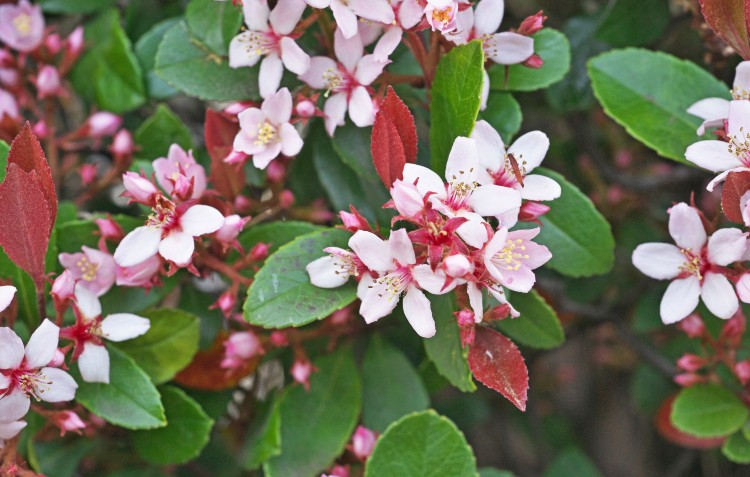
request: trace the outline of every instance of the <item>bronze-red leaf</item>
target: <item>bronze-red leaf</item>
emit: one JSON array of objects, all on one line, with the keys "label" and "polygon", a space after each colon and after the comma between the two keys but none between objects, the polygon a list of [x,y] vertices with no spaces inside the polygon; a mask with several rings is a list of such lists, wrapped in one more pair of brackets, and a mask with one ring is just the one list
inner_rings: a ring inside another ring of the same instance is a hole
[{"label": "bronze-red leaf", "polygon": [[468,363],[474,377],[487,386],[499,392],[519,409],[525,411],[527,398],[528,384],[528,371],[522,355],[516,345],[509,339],[493,329],[483,326],[477,326],[474,343],[470,346],[468,356]]},{"label": "bronze-red leaf", "polygon": [[700,0],[701,10],[706,22],[711,29],[730,46],[735,49],[740,56],[745,60],[750,59],[750,43],[749,43],[747,22],[745,16],[745,12],[747,9],[746,1],[710,0]]},{"label": "bronze-red leaf", "polygon": [[235,166],[224,162],[224,158],[233,150],[233,141],[239,130],[239,124],[219,113],[207,108],[204,131],[206,147],[211,159],[211,168],[210,179],[215,189],[224,197],[233,201],[241,192],[246,182],[244,173]]},{"label": "bronze-red leaf", "polygon": [[741,172],[733,172],[728,175],[724,183],[721,202],[724,215],[730,220],[740,224],[744,223],[741,210],[740,201],[743,195],[750,190],[750,172],[745,171]]},{"label": "bronze-red leaf", "polygon": [[402,178],[404,164],[416,162],[417,152],[417,134],[414,119],[408,108],[390,86],[385,98],[381,104],[373,126],[371,150],[376,171],[385,185],[390,188],[394,181]]}]

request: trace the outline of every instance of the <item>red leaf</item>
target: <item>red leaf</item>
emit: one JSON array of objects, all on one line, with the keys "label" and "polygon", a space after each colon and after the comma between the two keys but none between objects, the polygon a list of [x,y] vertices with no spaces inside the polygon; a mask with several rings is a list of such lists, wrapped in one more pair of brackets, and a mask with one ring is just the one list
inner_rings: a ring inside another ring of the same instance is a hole
[{"label": "red leaf", "polygon": [[668,397],[659,408],[654,418],[656,429],[666,440],[681,446],[694,449],[709,449],[716,448],[722,445],[726,437],[710,438],[702,438],[690,435],[683,432],[678,429],[671,423],[670,417],[672,406],[677,393]]},{"label": "red leaf", "polygon": [[49,211],[49,233],[51,233],[56,218],[57,210],[57,198],[52,174],[46,158],[38,139],[33,132],[29,122],[26,122],[20,133],[16,136],[11,145],[7,160],[8,166],[8,171],[11,164],[16,164],[25,172],[35,171],[46,203]]},{"label": "red leaf", "polygon": [[740,224],[744,224],[740,204],[740,200],[744,194],[750,190],[750,172],[746,171],[742,172],[735,172],[728,174],[723,187],[721,203],[724,215],[730,220]]},{"label": "red leaf", "polygon": [[0,188],[0,245],[11,260],[30,275],[38,291],[44,289],[44,261],[49,242],[51,230],[51,214],[43,190],[42,182],[35,171],[26,172],[17,164],[8,164],[6,177]]},{"label": "red leaf", "polygon": [[222,369],[220,365],[223,358],[225,349],[223,344],[229,334],[221,330],[210,348],[197,353],[190,364],[176,375],[175,381],[182,386],[193,389],[212,391],[218,391],[235,388],[240,380],[254,372],[260,362],[260,356],[250,359],[237,369]]},{"label": "red leaf", "polygon": [[244,174],[235,166],[225,163],[224,159],[233,149],[233,142],[240,126],[220,113],[207,109],[204,132],[206,146],[211,159],[211,168],[210,179],[215,189],[225,198],[233,200],[240,194],[246,182]]},{"label": "red leaf", "polygon": [[475,378],[484,384],[500,393],[522,411],[525,411],[527,398],[528,384],[528,371],[521,353],[512,341],[493,329],[483,326],[477,326],[474,343],[469,347],[468,360],[469,366]]},{"label": "red leaf", "polygon": [[750,59],[750,44],[748,40],[748,28],[746,23],[745,12],[747,8],[744,1],[732,0],[700,0],[702,13],[709,27],[723,40],[729,45],[734,48],[743,59]]},{"label": "red leaf", "polygon": [[374,122],[372,135],[371,150],[376,171],[385,185],[390,188],[394,181],[402,178],[404,164],[416,162],[417,152],[417,134],[414,119],[408,108],[398,96],[393,89],[389,86],[386,96],[381,105]]}]

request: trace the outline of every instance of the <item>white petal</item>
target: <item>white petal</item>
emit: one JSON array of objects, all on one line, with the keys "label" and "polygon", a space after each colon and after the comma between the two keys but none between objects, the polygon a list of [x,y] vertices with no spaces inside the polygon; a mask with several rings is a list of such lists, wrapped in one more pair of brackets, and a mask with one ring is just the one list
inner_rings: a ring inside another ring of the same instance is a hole
[{"label": "white petal", "polygon": [[4,422],[0,421],[0,439],[8,440],[16,436],[20,433],[22,429],[26,427],[27,423],[24,421],[20,421],[16,420],[11,422]]},{"label": "white petal", "polygon": [[10,422],[19,420],[27,414],[30,407],[30,398],[19,388],[15,388],[10,394],[0,397],[0,422]]},{"label": "white petal", "polygon": [[456,233],[469,245],[476,248],[481,248],[482,246],[488,239],[487,229],[485,225],[487,223],[478,214],[460,210],[457,216],[469,219],[468,221],[464,223],[456,229]]},{"label": "white petal", "polygon": [[337,29],[334,34],[334,48],[336,57],[341,63],[347,71],[353,72],[359,60],[363,55],[364,49],[360,35],[353,35],[355,36],[344,38],[342,30]]},{"label": "white petal", "polygon": [[387,0],[349,0],[349,5],[356,15],[369,20],[386,24],[393,24],[395,17],[393,9]]},{"label": "white petal", "polygon": [[447,293],[453,290],[456,286],[456,280],[453,280],[449,286],[443,288],[447,278],[445,272],[439,268],[434,271],[433,272],[430,266],[425,264],[415,266],[412,270],[412,276],[422,289],[423,289],[434,295],[439,295]]},{"label": "white petal", "polygon": [[360,306],[360,314],[365,320],[367,324],[372,323],[389,314],[394,310],[400,298],[399,294],[394,295],[389,292],[389,285],[381,282],[375,282],[367,290]]},{"label": "white petal", "polygon": [[549,148],[549,139],[546,134],[540,131],[531,131],[518,138],[508,150],[508,154],[513,154],[518,163],[524,167],[526,173],[528,173],[541,164]]},{"label": "white petal", "polygon": [[326,116],[325,121],[326,130],[330,137],[333,135],[337,126],[343,125],[346,111],[348,106],[348,101],[345,93],[338,93],[329,97],[324,106],[324,112]]},{"label": "white petal", "polygon": [[349,279],[350,275],[339,268],[336,258],[332,256],[325,256],[311,262],[306,266],[306,270],[310,278],[311,283],[316,286],[322,288],[336,288],[346,283]]},{"label": "white petal", "polygon": [[282,61],[287,70],[299,75],[304,74],[310,67],[311,61],[310,57],[295,41],[288,37],[284,37],[280,40],[281,56]]},{"label": "white petal", "polygon": [[502,21],[504,14],[504,0],[481,0],[476,4],[476,8],[474,26],[478,36],[495,33],[498,29]]},{"label": "white petal", "polygon": [[260,96],[265,99],[276,93],[279,87],[283,73],[283,63],[277,54],[273,53],[266,56],[261,63],[258,79]]},{"label": "white petal", "polygon": [[385,272],[394,269],[393,258],[390,251],[388,243],[384,241],[371,232],[359,230],[348,240],[348,245],[369,269],[378,272]]},{"label": "white petal", "polygon": [[746,100],[731,100],[729,106],[729,115],[727,119],[727,134],[731,137],[740,137],[743,142],[745,137],[745,136],[750,130],[750,101]]},{"label": "white petal", "polygon": [[159,247],[159,253],[165,260],[170,260],[179,266],[187,265],[190,261],[195,247],[193,237],[189,234],[181,232],[175,230],[170,233],[161,243]]},{"label": "white petal", "polygon": [[367,292],[373,283],[375,279],[368,273],[364,273],[361,277],[357,287],[357,298],[363,301]]},{"label": "white petal", "polygon": [[534,42],[533,38],[511,32],[503,32],[491,36],[492,46],[490,52],[485,46],[485,51],[490,59],[496,63],[508,65],[520,63],[529,58],[534,53]]},{"label": "white petal", "polygon": [[0,369],[17,369],[24,357],[24,347],[22,341],[10,327],[0,327]]},{"label": "white petal", "polygon": [[728,118],[729,114],[729,100],[721,98],[707,98],[692,104],[687,110],[689,114],[697,116],[705,120],[722,120]]},{"label": "white petal", "polygon": [[668,287],[660,303],[660,314],[662,321],[666,324],[671,324],[679,321],[686,317],[697,307],[701,289],[699,280],[695,276],[691,276],[686,278],[672,281]]},{"label": "white petal", "polygon": [[390,62],[387,58],[383,61],[379,60],[373,55],[365,55],[357,64],[355,75],[356,80],[362,85],[370,85],[383,71],[383,70]]},{"label": "white petal", "polygon": [[114,255],[114,259],[117,264],[123,267],[128,267],[140,264],[153,256],[157,253],[161,239],[161,230],[153,227],[143,226],[135,229],[124,237],[115,251]]},{"label": "white petal", "polygon": [[479,155],[479,164],[490,172],[496,172],[504,165],[505,147],[500,135],[489,123],[484,120],[478,120],[470,136],[476,140],[477,148]]},{"label": "white petal", "polygon": [[470,305],[474,313],[475,317],[475,322],[480,323],[483,319],[484,312],[482,291],[477,287],[475,283],[471,282],[467,286],[467,293],[469,297]]},{"label": "white petal", "polygon": [[711,263],[722,266],[725,266],[741,259],[744,254],[747,247],[747,234],[736,228],[725,228],[717,231],[708,239],[708,258]]},{"label": "white petal", "polygon": [[399,229],[392,232],[389,238],[388,244],[390,253],[391,256],[402,265],[414,264],[416,261],[413,245],[405,229]]},{"label": "white petal", "polygon": [[436,332],[435,323],[432,314],[430,303],[424,293],[413,285],[410,285],[407,289],[403,302],[403,307],[404,313],[412,328],[416,331],[418,335],[424,338],[430,338],[434,336]]},{"label": "white petal", "polygon": [[266,1],[252,1],[243,3],[243,14],[245,23],[249,28],[250,30],[263,31],[267,31],[268,29],[269,8]]},{"label": "white petal", "polygon": [[358,21],[356,16],[349,7],[344,5],[341,0],[331,0],[331,4],[330,6],[336,22],[344,38],[351,38],[358,34]]},{"label": "white petal", "polygon": [[304,0],[279,0],[274,8],[270,13],[269,18],[271,24],[276,34],[287,35],[292,32],[299,21],[306,7]]},{"label": "white petal", "polygon": [[417,190],[423,197],[428,193],[432,192],[431,198],[434,197],[442,199],[447,197],[444,181],[440,176],[430,169],[413,163],[408,163],[404,165],[403,176],[403,181],[412,184],[416,183]]},{"label": "white petal", "polygon": [[373,124],[375,114],[372,100],[367,90],[363,85],[355,87],[349,100],[348,108],[349,116],[353,123],[359,127],[365,127]]},{"label": "white petal", "polygon": [[521,196],[523,199],[535,201],[547,201],[557,199],[561,194],[561,187],[557,182],[550,178],[540,175],[532,174],[524,177],[524,182],[523,187],[521,190]]},{"label": "white petal", "polygon": [[737,296],[733,287],[727,278],[723,274],[708,272],[705,276],[701,291],[701,296],[707,308],[716,316],[723,319],[729,319],[735,314],[739,306],[739,302]]},{"label": "white petal", "polygon": [[672,279],[681,273],[679,267],[685,263],[686,259],[684,255],[680,252],[679,248],[671,244],[661,243],[645,243],[639,245],[634,251],[632,255],[632,261],[634,266],[640,271],[651,278],[663,280],[664,279]]},{"label": "white petal", "polygon": [[260,59],[262,55],[260,54],[258,49],[250,48],[248,47],[249,37],[255,33],[247,31],[239,34],[232,39],[229,46],[229,64],[230,68],[248,67],[254,66]]},{"label": "white petal", "polygon": [[696,253],[700,253],[703,246],[706,242],[707,236],[703,224],[699,215],[695,208],[691,207],[685,203],[678,203],[669,210],[669,231],[676,244],[681,248],[691,250]]},{"label": "white petal", "polygon": [[94,344],[89,341],[84,344],[84,350],[78,358],[78,365],[83,381],[91,383],[102,383],[109,384],[110,358],[108,351],[104,346]]},{"label": "white petal", "polygon": [[117,313],[109,315],[102,321],[101,328],[104,338],[114,342],[119,342],[135,338],[148,332],[150,328],[150,320],[130,313]]},{"label": "white petal", "polygon": [[102,312],[101,304],[97,296],[84,287],[79,282],[75,287],[75,292],[74,294],[77,307],[86,320],[92,320],[100,316]]},{"label": "white petal", "polygon": [[47,365],[52,359],[57,349],[59,338],[59,327],[46,318],[39,327],[34,332],[31,336],[25,348],[26,368],[40,368]]},{"label": "white petal", "polygon": [[11,303],[16,292],[16,288],[13,286],[8,285],[4,286],[0,286],[0,312],[4,311]]},{"label": "white petal", "polygon": [[697,142],[691,145],[686,149],[685,158],[689,161],[705,169],[715,172],[719,172],[738,167],[743,165],[738,158],[728,151],[728,145],[725,141],[711,140]]},{"label": "white petal", "polygon": [[476,181],[479,170],[479,153],[476,140],[465,137],[457,137],[452,145],[446,165],[445,176],[449,183],[456,181],[471,184]]},{"label": "white petal", "polygon": [[317,56],[310,59],[310,66],[306,73],[299,76],[298,79],[306,83],[313,88],[318,89],[326,89],[327,85],[327,81],[324,75],[330,70],[336,70],[337,66],[336,62],[330,58],[326,57]]},{"label": "white petal", "polygon": [[[388,57],[392,54],[401,42],[403,32],[402,32],[401,28],[394,27],[387,30],[377,43],[373,51],[373,59],[382,63],[388,61]],[[359,74],[359,67],[358,72]]]},{"label": "white petal", "polygon": [[[265,99],[261,107],[261,111],[272,124],[278,125],[289,122],[293,106],[293,100],[288,88],[282,88]],[[251,124],[250,128],[256,128],[261,121],[256,121]]]},{"label": "white petal", "polygon": [[737,89],[746,91],[750,91],[750,61],[743,61],[737,65],[736,70],[735,78],[733,83],[733,87]]},{"label": "white petal", "polygon": [[496,216],[520,207],[522,201],[520,191],[510,188],[491,184],[487,184],[479,187],[473,191],[467,202],[474,210],[478,214],[482,216]]},{"label": "white petal", "polygon": [[73,378],[66,372],[58,368],[46,367],[41,369],[41,373],[48,378],[52,383],[42,389],[37,389],[37,392],[43,391],[40,395],[41,399],[47,402],[53,403],[70,401],[74,399],[76,390],[78,386]]},{"label": "white petal", "polygon": [[402,0],[398,13],[398,20],[401,26],[405,29],[409,29],[417,25],[423,17],[424,13],[424,9],[419,5],[418,0]]},{"label": "white petal", "polygon": [[297,129],[291,123],[283,123],[279,129],[280,140],[281,144],[281,151],[285,156],[292,157],[297,155],[301,150],[303,146],[303,141]]},{"label": "white petal", "polygon": [[179,222],[182,231],[194,237],[214,232],[220,229],[224,224],[225,218],[218,210],[210,206],[202,205],[195,205],[191,207],[180,217]]}]

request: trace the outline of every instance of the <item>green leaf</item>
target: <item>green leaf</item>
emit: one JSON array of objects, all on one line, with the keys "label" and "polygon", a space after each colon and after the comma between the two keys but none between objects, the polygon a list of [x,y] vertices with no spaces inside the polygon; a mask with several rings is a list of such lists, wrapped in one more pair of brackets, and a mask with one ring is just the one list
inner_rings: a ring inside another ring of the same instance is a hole
[{"label": "green leaf", "polygon": [[256,68],[230,68],[225,57],[217,55],[198,39],[191,36],[187,26],[184,22],[180,22],[169,29],[165,34],[156,55],[155,70],[158,76],[170,85],[188,95],[205,100],[224,101],[258,99],[258,72]]},{"label": "green leaf", "polygon": [[281,453],[281,428],[280,399],[275,399],[266,405],[264,410],[253,421],[247,435],[242,454],[243,467],[247,470],[254,470],[259,468],[265,462],[271,458]]},{"label": "green leaf", "polygon": [[378,440],[372,454],[367,462],[365,477],[395,476],[404,477],[477,477],[475,457],[464,436],[454,423],[431,410],[407,416],[391,425]]},{"label": "green leaf", "polygon": [[743,433],[744,432],[737,432],[725,440],[722,446],[722,452],[730,461],[740,464],[750,464],[750,443]]},{"label": "green leaf", "polygon": [[243,248],[247,251],[251,250],[253,246],[259,243],[264,243],[271,244],[269,253],[273,253],[281,246],[289,242],[302,235],[323,229],[323,227],[308,222],[296,221],[276,221],[256,225],[245,230],[238,236],[238,241]]},{"label": "green leaf", "polygon": [[621,125],[634,137],[663,156],[684,163],[688,163],[684,158],[685,149],[699,139],[695,132],[702,119],[686,113],[687,108],[698,100],[710,97],[729,98],[729,88],[710,74],[689,61],[682,60],[665,53],[639,49],[628,48],[604,53],[589,61],[588,69],[595,95],[608,115]]},{"label": "green leaf", "polygon": [[151,327],[146,334],[131,340],[118,343],[117,347],[134,359],[137,364],[149,375],[154,383],[159,384],[170,380],[191,362],[198,349],[200,330],[198,317],[183,311],[174,309],[158,309],[142,314],[151,321]]},{"label": "green leaf", "polygon": [[292,326],[297,327],[324,318],[352,302],[356,297],[356,287],[353,280],[340,288],[328,289],[318,288],[311,284],[305,267],[312,261],[325,255],[324,248],[332,246],[346,248],[350,233],[340,229],[326,229],[306,234],[283,246],[266,260],[265,264],[257,274],[254,281],[248,290],[248,295],[243,308],[245,318],[249,323],[267,328],[284,328]]},{"label": "green leaf", "polygon": [[149,97],[160,99],[170,98],[179,92],[170,86],[159,77],[154,70],[156,53],[165,33],[172,27],[179,22],[179,18],[172,18],[158,23],[148,30],[144,35],[140,37],[135,46],[135,53],[140,63],[142,68],[146,73],[146,83]]},{"label": "green leaf", "polygon": [[586,455],[581,450],[576,447],[572,447],[561,452],[544,472],[543,477],[566,477],[574,475],[577,477],[602,477],[602,475],[596,467]]},{"label": "green leaf", "polygon": [[674,426],[684,432],[699,437],[717,437],[729,435],[742,428],[750,415],[750,412],[742,401],[732,392],[727,389],[715,384],[699,384],[681,390],[674,401],[670,418]]},{"label": "green leaf", "polygon": [[610,225],[601,213],[597,211],[592,201],[575,186],[558,173],[542,168],[537,168],[533,172],[553,179],[561,185],[563,195],[550,204],[551,210],[539,219],[542,223],[541,232],[534,241],[548,247],[553,255],[547,266],[564,275],[572,277],[582,277],[607,273],[614,265],[614,248],[615,244]]},{"label": "green leaf", "polygon": [[489,96],[486,109],[479,114],[479,118],[488,122],[500,135],[505,144],[510,144],[514,135],[518,132],[521,126],[522,116],[520,105],[510,93],[496,92],[491,92]]},{"label": "green leaf", "polygon": [[[85,245],[92,248],[97,248],[97,244],[100,237],[97,233],[99,229],[95,222],[93,219],[76,219],[69,221],[57,223],[55,228],[58,232],[57,244],[59,252],[76,253],[81,251],[81,247]],[[113,215],[112,217],[121,227],[125,233],[131,231],[135,228],[143,225],[144,220],[141,218],[123,215]]]},{"label": "green leaf", "polygon": [[87,25],[85,31],[86,44],[92,46],[84,54],[72,72],[71,78],[76,89],[83,97],[95,103],[100,109],[120,114],[137,108],[146,101],[146,93],[140,64],[134,54],[131,43],[120,24],[120,16],[116,10],[109,10]]},{"label": "green leaf", "polygon": [[439,296],[430,296],[431,306],[436,324],[436,333],[434,337],[424,340],[426,354],[434,364],[439,374],[445,378],[454,386],[464,392],[473,392],[476,388],[467,362],[468,350],[462,347],[459,330],[453,313],[454,305],[449,294]]},{"label": "green leaf", "polygon": [[561,345],[565,338],[561,324],[555,312],[536,291],[532,289],[531,293],[513,293],[511,300],[512,304],[522,315],[516,319],[508,318],[497,323],[497,328],[504,334],[516,341],[531,347],[543,349],[550,349]]},{"label": "green leaf", "polygon": [[352,433],[359,418],[362,396],[361,384],[350,346],[345,346],[330,354],[314,361],[318,371],[313,373],[310,380],[310,390],[306,391],[302,385],[296,385],[287,390],[280,405],[282,453],[266,462],[264,468],[266,477],[318,477],[343,450]]},{"label": "green leaf", "polygon": [[376,335],[370,341],[362,366],[363,402],[362,421],[365,426],[378,432],[383,432],[389,424],[407,414],[429,408],[429,397],[420,376],[403,353],[383,339],[381,335]]},{"label": "green leaf", "polygon": [[213,421],[194,400],[181,389],[171,386],[162,386],[160,390],[164,405],[167,421],[167,426],[161,428],[147,431],[138,431],[131,434],[131,439],[138,454],[146,460],[157,465],[171,465],[184,463],[198,456],[209,440],[211,430],[213,426]]},{"label": "green leaf", "polygon": [[36,290],[32,279],[28,274],[12,262],[2,249],[0,249],[0,277],[12,284],[17,290],[15,297],[19,307],[18,311],[19,315],[28,325],[30,329],[35,329],[39,322],[39,313],[36,296]]},{"label": "green leaf", "polygon": [[88,410],[112,424],[129,429],[152,429],[165,426],[167,422],[159,393],[145,372],[139,368],[133,360],[125,354],[113,347],[109,347],[110,365],[110,383],[87,383],[82,380],[79,373],[75,372],[76,381],[79,385],[76,394],[76,401],[83,405]]},{"label": "green leaf", "polygon": [[495,90],[516,91],[533,91],[547,87],[563,79],[570,67],[571,52],[569,43],[565,35],[558,31],[550,28],[544,28],[533,36],[534,40],[534,50],[544,61],[543,67],[537,69],[529,68],[519,64],[507,67],[507,81],[506,77],[506,67],[502,65],[495,65],[488,69],[490,80],[491,89]]},{"label": "green leaf", "polygon": [[505,470],[497,470],[499,469],[485,467],[478,469],[479,477],[515,477],[515,473]]},{"label": "green leaf", "polygon": [[456,137],[463,136],[468,137],[473,129],[480,108],[483,77],[484,55],[480,41],[473,41],[467,44],[456,47],[443,57],[438,65],[431,91],[432,99],[430,106],[430,132],[431,166],[440,176],[444,172],[450,150]]},{"label": "green leaf", "polygon": [[170,146],[175,143],[186,150],[193,149],[193,144],[189,129],[173,111],[166,104],[160,104],[152,115],[135,131],[134,140],[139,147],[138,156],[146,158],[150,160],[167,156]]},{"label": "green leaf", "polygon": [[46,442],[31,441],[36,462],[38,462],[37,471],[46,475],[58,477],[74,477],[82,459],[91,453],[95,446],[95,441],[80,439],[73,441],[63,442],[59,440],[54,440]]},{"label": "green leaf", "polygon": [[39,3],[44,11],[50,13],[65,13],[69,14],[78,13],[89,13],[104,9],[115,3],[116,0],[40,0]]},{"label": "green leaf", "polygon": [[4,181],[6,173],[7,161],[7,156],[9,152],[10,147],[6,141],[0,140],[0,182]]},{"label": "green leaf", "polygon": [[228,47],[232,38],[238,33],[243,20],[242,11],[229,2],[220,2],[200,0],[193,0],[188,4],[185,14],[185,19],[191,34],[216,53],[223,56],[228,54]]},{"label": "green leaf", "polygon": [[665,0],[617,0],[607,16],[599,26],[596,37],[616,47],[635,46],[645,46],[657,40],[663,33],[670,20],[669,2]]}]

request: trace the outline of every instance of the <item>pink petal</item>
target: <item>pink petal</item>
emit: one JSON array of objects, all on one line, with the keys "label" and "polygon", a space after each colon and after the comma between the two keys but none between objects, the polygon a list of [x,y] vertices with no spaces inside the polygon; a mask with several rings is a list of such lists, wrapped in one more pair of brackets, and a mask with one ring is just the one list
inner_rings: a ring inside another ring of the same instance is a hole
[{"label": "pink petal", "polygon": [[180,266],[187,265],[190,261],[195,248],[193,236],[187,233],[174,230],[168,234],[166,238],[162,240],[159,246],[159,253],[164,259],[169,260]]},{"label": "pink petal", "polygon": [[520,63],[529,58],[534,52],[534,42],[533,38],[515,33],[509,32],[503,32],[491,36],[489,40],[485,40],[484,48],[489,59],[496,63],[501,64],[510,65]]},{"label": "pink petal", "polygon": [[703,246],[706,242],[707,236],[700,217],[696,209],[685,203],[678,203],[669,210],[669,231],[676,244],[681,248],[691,250],[696,253],[700,253]]},{"label": "pink petal", "polygon": [[9,440],[16,436],[26,427],[27,423],[24,421],[17,421],[5,422],[0,421],[0,439]]},{"label": "pink petal", "polygon": [[348,105],[347,97],[345,93],[338,93],[330,96],[324,106],[324,112],[326,116],[325,121],[326,132],[332,137],[337,126],[343,126],[345,115]]},{"label": "pink petal", "polygon": [[389,238],[388,243],[390,255],[403,266],[416,263],[416,259],[412,242],[409,238],[406,229],[399,229],[392,232]]},{"label": "pink petal", "polygon": [[15,369],[19,367],[24,356],[24,349],[23,342],[10,327],[0,327],[0,369]]},{"label": "pink petal", "polygon": [[747,234],[736,228],[725,228],[717,231],[708,239],[708,258],[711,263],[722,266],[726,266],[741,259],[747,248]]},{"label": "pink petal", "polygon": [[251,36],[257,33],[247,31],[239,34],[232,39],[229,46],[229,65],[231,68],[250,67],[254,66],[260,59],[262,55],[262,51],[256,48],[251,48],[249,44]]},{"label": "pink petal", "polygon": [[524,199],[534,201],[546,201],[553,200],[561,196],[561,187],[557,182],[550,178],[544,176],[531,174],[524,177],[524,184],[521,190],[521,197]]},{"label": "pink petal", "polygon": [[482,291],[477,287],[475,283],[469,282],[467,285],[467,292],[469,299],[470,305],[474,313],[474,318],[476,323],[480,323],[483,319],[484,312]]},{"label": "pink petal", "polygon": [[123,267],[128,267],[140,264],[153,256],[157,253],[161,239],[161,230],[150,226],[143,226],[135,229],[127,235],[120,243],[114,253],[114,259],[117,264]]},{"label": "pink petal", "polygon": [[418,335],[424,338],[430,338],[434,336],[436,332],[435,323],[432,315],[430,302],[421,290],[412,285],[407,288],[403,303],[404,314],[412,327]]},{"label": "pink petal", "polygon": [[409,29],[415,26],[420,22],[424,15],[424,8],[420,6],[417,0],[402,0],[398,13],[398,21],[402,28]]},{"label": "pink petal", "polygon": [[257,168],[262,170],[266,168],[271,161],[276,158],[280,154],[282,147],[282,143],[277,141],[272,143],[267,146],[262,150],[253,155],[253,165]]},{"label": "pink petal", "polygon": [[48,378],[52,383],[42,389],[35,389],[43,401],[53,403],[70,401],[74,399],[76,390],[78,386],[73,378],[66,372],[58,368],[46,367],[41,369],[41,373]]},{"label": "pink petal", "polygon": [[719,273],[709,272],[705,275],[701,291],[701,296],[707,308],[716,316],[723,319],[729,319],[736,313],[739,307],[739,302],[734,289],[727,277]]},{"label": "pink petal", "polygon": [[[218,210],[212,207],[204,205],[194,205],[187,210],[179,219],[180,226],[185,233],[193,237],[202,235],[214,232],[220,229],[224,223],[225,218]],[[173,232],[168,235],[172,235]]]},{"label": "pink petal", "polygon": [[353,11],[340,0],[331,0],[330,6],[335,20],[344,38],[352,38],[358,33],[358,21],[356,16]]},{"label": "pink petal", "polygon": [[[383,63],[387,62],[389,56],[393,53],[400,43],[402,38],[402,29],[397,27],[392,27],[386,31],[386,32],[380,39],[374,48],[372,57],[376,61]],[[358,76],[359,74],[359,70],[362,66],[360,63],[358,70]]]},{"label": "pink petal", "polygon": [[383,70],[390,62],[387,58],[383,61],[378,60],[374,54],[370,55],[367,55],[361,58],[357,64],[356,68],[355,77],[361,85],[369,85],[379,77],[383,71]]},{"label": "pink petal", "polygon": [[503,270],[502,273],[503,276],[502,285],[511,290],[522,293],[528,293],[532,288],[535,282],[535,275],[528,267],[522,266],[517,270]]},{"label": "pink petal", "polygon": [[349,116],[353,123],[359,127],[364,127],[372,125],[374,121],[375,112],[371,97],[364,86],[356,86],[353,91],[348,106]]},{"label": "pink petal", "polygon": [[366,266],[371,270],[379,272],[386,272],[394,269],[393,259],[389,248],[389,244],[370,232],[359,230],[349,240],[348,245]]},{"label": "pink petal", "polygon": [[338,261],[334,256],[325,256],[311,262],[306,266],[306,270],[309,276],[311,284],[321,288],[336,288],[345,284],[351,276],[347,273],[342,271]]},{"label": "pink petal", "polygon": [[102,314],[101,304],[96,295],[86,288],[80,283],[76,284],[74,294],[77,308],[86,320],[90,321],[98,317]]},{"label": "pink petal", "polygon": [[475,19],[474,26],[478,36],[495,33],[500,26],[504,15],[504,0],[481,0],[476,5]]},{"label": "pink petal", "polygon": [[334,48],[336,57],[345,68],[348,71],[353,72],[358,62],[362,57],[364,50],[363,44],[360,35],[356,34],[350,37],[345,37],[341,29],[337,29],[334,34]]},{"label": "pink petal", "polygon": [[681,320],[687,316],[697,307],[700,295],[701,289],[699,280],[695,276],[691,276],[686,278],[672,281],[668,287],[660,303],[660,314],[662,321],[666,324],[672,324]]},{"label": "pink petal", "polygon": [[276,53],[268,54],[261,63],[259,74],[259,88],[261,97],[265,99],[276,93],[279,87],[283,73],[283,63]]},{"label": "pink petal", "polygon": [[91,383],[103,383],[108,384],[110,381],[109,370],[110,372],[110,357],[108,351],[104,346],[95,344],[87,341],[84,345],[84,349],[78,359],[78,365],[83,381]]},{"label": "pink petal", "polygon": [[284,66],[290,71],[296,74],[304,74],[310,67],[311,61],[310,57],[295,41],[288,37],[284,37],[280,40],[281,58]]},{"label": "pink petal", "polygon": [[713,172],[719,172],[741,166],[743,165],[738,158],[728,151],[727,143],[723,141],[714,140],[698,141],[692,144],[686,149],[685,158],[689,161],[703,168]]},{"label": "pink petal", "polygon": [[387,0],[349,0],[349,7],[353,10],[356,15],[366,19],[385,24],[392,24],[395,19],[393,9]]},{"label": "pink petal", "polygon": [[500,168],[504,166],[505,157],[505,148],[500,135],[489,123],[484,120],[477,121],[470,137],[476,141],[480,165],[491,172],[497,172]]},{"label": "pink petal", "polygon": [[268,31],[269,8],[266,1],[250,1],[243,3],[243,12],[245,24],[248,26],[249,30],[262,31]]},{"label": "pink petal", "polygon": [[271,12],[269,17],[271,25],[276,33],[282,35],[287,35],[293,31],[300,19],[306,7],[306,3],[302,0],[279,0],[274,8]]},{"label": "pink petal", "polygon": [[309,69],[303,74],[298,76],[298,79],[306,83],[311,87],[315,89],[327,89],[327,81],[324,76],[327,71],[337,71],[337,63],[332,59],[327,57],[317,56],[311,58]]},{"label": "pink petal", "polygon": [[11,393],[0,397],[0,422],[11,422],[19,420],[28,413],[30,406],[30,398],[19,388],[15,388]]},{"label": "pink petal", "polygon": [[40,368],[47,365],[52,359],[57,349],[59,338],[59,327],[46,318],[39,327],[34,332],[31,336],[25,348],[26,367],[31,369]]},{"label": "pink petal", "polygon": [[291,123],[283,123],[280,128],[279,131],[281,147],[281,151],[283,155],[290,157],[296,156],[301,150],[303,146],[303,141],[297,129]]},{"label": "pink petal", "polygon": [[528,173],[541,164],[549,148],[550,143],[546,134],[540,131],[531,131],[518,138],[508,150],[508,154],[513,154],[518,163],[524,168],[524,173]]},{"label": "pink petal", "polygon": [[104,338],[110,341],[119,342],[132,339],[147,333],[150,328],[150,320],[130,313],[117,313],[106,316],[101,324],[101,328]]},{"label": "pink petal", "polygon": [[293,102],[291,94],[287,88],[282,88],[269,96],[264,100],[261,109],[266,118],[274,125],[281,125],[290,121],[293,104]]},{"label": "pink petal", "polygon": [[0,286],[0,312],[4,311],[8,307],[12,301],[16,292],[16,288],[13,286],[7,285],[5,286]]}]

